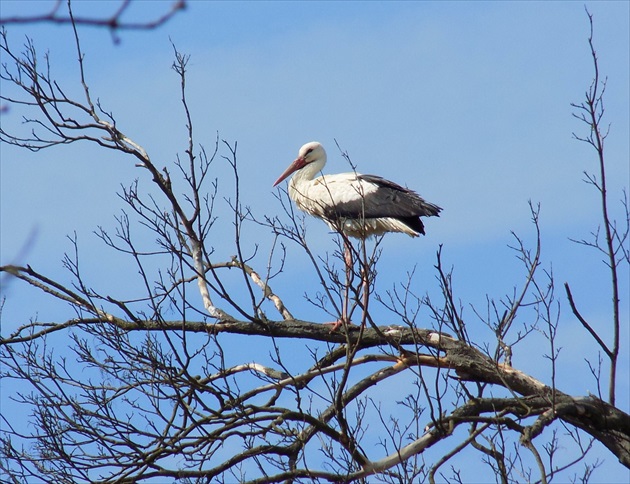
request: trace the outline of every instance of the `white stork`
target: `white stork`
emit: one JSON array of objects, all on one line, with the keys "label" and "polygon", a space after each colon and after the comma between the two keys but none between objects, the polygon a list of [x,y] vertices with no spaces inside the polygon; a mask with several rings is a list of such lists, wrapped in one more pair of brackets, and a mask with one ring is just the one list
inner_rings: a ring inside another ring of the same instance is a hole
[{"label": "white stork", "polygon": [[[344,235],[363,239],[388,232],[402,232],[414,237],[425,233],[421,216],[439,216],[441,208],[426,201],[413,191],[378,176],[364,175],[354,172],[317,176],[325,165],[327,158],[325,150],[319,142],[309,142],[300,148],[298,156],[274,183],[274,187],[293,174],[288,187],[289,196],[301,210],[324,220],[331,229]],[[348,307],[348,290],[352,273],[351,246],[345,236],[344,240],[346,272],[346,286],[341,318],[333,325],[333,331],[341,325],[350,323],[347,317]],[[367,293],[367,277],[363,274],[363,292]]]},{"label": "white stork", "polygon": [[316,176],[323,168],[327,159],[325,150],[319,142],[310,142],[300,148],[298,156],[276,181],[273,186],[277,185],[294,172],[288,188],[289,196],[301,210],[322,219],[335,231],[340,231],[349,236],[360,238],[391,232],[402,232],[414,237],[425,233],[420,216],[439,216],[441,208],[426,201],[413,191],[378,176],[360,174],[355,172]]}]

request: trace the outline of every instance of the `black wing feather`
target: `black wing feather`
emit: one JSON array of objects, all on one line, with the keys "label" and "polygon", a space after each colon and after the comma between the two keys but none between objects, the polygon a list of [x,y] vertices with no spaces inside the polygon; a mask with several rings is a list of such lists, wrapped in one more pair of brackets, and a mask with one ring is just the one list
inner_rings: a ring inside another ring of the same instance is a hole
[{"label": "black wing feather", "polygon": [[357,179],[372,183],[379,187],[376,191],[365,195],[364,201],[358,200],[351,202],[337,204],[335,208],[336,216],[349,217],[362,213],[367,218],[374,218],[387,217],[398,218],[402,220],[422,216],[439,216],[440,207],[426,201],[416,193],[393,182],[374,175],[357,175]]},{"label": "black wing feather", "polygon": [[413,230],[424,235],[424,226],[420,218],[422,216],[438,216],[442,209],[438,206],[427,202],[415,192],[379,176],[357,174],[357,179],[374,184],[379,188],[375,191],[365,194],[364,200],[358,199],[346,202],[337,202],[332,206],[326,208],[324,216],[330,220],[336,220],[342,218],[358,219],[361,215],[367,219],[374,218],[396,218]]}]

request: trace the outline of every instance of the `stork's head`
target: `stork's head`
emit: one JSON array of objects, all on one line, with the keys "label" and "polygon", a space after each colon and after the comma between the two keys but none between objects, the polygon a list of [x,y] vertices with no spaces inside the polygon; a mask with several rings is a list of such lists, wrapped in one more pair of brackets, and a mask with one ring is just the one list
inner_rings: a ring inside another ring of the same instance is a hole
[{"label": "stork's head", "polygon": [[319,142],[313,141],[302,146],[299,151],[298,156],[280,176],[273,185],[274,187],[280,183],[290,175],[295,172],[315,162],[318,166],[317,171],[321,170],[326,160],[326,153],[323,147]]}]

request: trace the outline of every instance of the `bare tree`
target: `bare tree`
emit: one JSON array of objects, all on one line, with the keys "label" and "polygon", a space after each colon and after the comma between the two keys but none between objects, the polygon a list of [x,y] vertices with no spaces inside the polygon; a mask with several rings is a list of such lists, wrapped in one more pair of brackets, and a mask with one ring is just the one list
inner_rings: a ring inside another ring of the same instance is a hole
[{"label": "bare tree", "polygon": [[[329,257],[312,252],[302,224],[284,192],[277,194],[284,215],[259,219],[243,203],[239,180],[237,144],[216,139],[209,150],[197,144],[186,94],[187,57],[176,50],[173,68],[181,82],[181,100],[187,133],[181,156],[170,166],[161,166],[90,93],[77,26],[73,23],[83,97],[71,99],[51,75],[48,57],[39,65],[36,46],[28,40],[23,54],[17,54],[3,30],[0,47],[7,61],[0,78],[18,89],[18,95],[1,94],[3,102],[31,109],[29,134],[19,135],[0,127],[0,140],[33,151],[81,141],[107,148],[144,170],[157,193],[150,192],[137,180],[119,194],[129,207],[119,215],[114,233],[99,227],[97,234],[106,246],[129,257],[131,273],[138,273],[143,295],[123,299],[97,290],[98,281],[82,272],[77,241],[71,238],[74,250],[63,259],[72,281],[53,280],[30,266],[6,265],[0,270],[72,308],[75,314],[64,321],[31,320],[0,340],[3,381],[18,381],[28,389],[16,390],[10,398],[29,415],[30,427],[1,416],[0,467],[12,482],[139,482],[168,478],[182,482],[337,482],[366,481],[401,482],[486,480],[549,482],[555,478],[587,481],[601,463],[588,455],[596,441],[604,445],[624,465],[630,468],[630,417],[615,405],[616,365],[620,347],[617,268],[627,262],[628,216],[619,227],[607,216],[602,125],[603,91],[591,35],[589,39],[596,75],[585,103],[576,106],[592,129],[586,140],[597,148],[600,176],[587,179],[602,193],[605,241],[584,242],[605,252],[612,275],[615,336],[611,345],[604,342],[597,327],[582,318],[567,284],[566,288],[573,311],[610,360],[609,401],[592,395],[573,396],[563,392],[555,378],[559,305],[552,270],[542,268],[538,206],[531,204],[533,243],[514,234],[514,251],[523,268],[523,280],[512,294],[498,301],[489,298],[487,313],[476,312],[496,336],[491,345],[472,337],[441,248],[435,261],[440,298],[414,293],[413,277],[385,292],[376,290],[381,240],[352,242],[338,234],[338,251]],[[311,262],[309,277],[319,281],[320,291],[306,298],[338,320],[348,296],[347,317],[359,324],[332,331],[325,325],[299,319],[299,312],[271,286],[285,268],[285,248],[300,247]],[[545,333],[552,381],[544,383],[512,366],[512,355],[535,332]],[[230,203],[232,220],[216,218],[217,185],[212,168],[220,161],[231,165],[235,187]],[[227,338],[255,338],[268,356],[255,362],[226,352]],[[223,261],[214,254],[218,224],[230,224],[234,231],[229,240],[235,256]],[[264,254],[241,234],[250,223],[267,229],[271,250]],[[343,248],[351,243],[355,261],[352,273],[343,275]],[[375,303],[390,311],[387,322],[375,316]],[[150,230],[153,242],[134,235],[138,227]],[[481,462],[473,476],[463,459]],[[304,356],[297,363],[292,355],[298,351]]]}]

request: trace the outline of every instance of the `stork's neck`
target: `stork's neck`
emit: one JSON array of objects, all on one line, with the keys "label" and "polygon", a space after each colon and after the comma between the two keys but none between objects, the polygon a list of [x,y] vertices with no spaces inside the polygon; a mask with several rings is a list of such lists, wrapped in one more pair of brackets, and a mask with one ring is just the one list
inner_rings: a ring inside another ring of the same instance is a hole
[{"label": "stork's neck", "polygon": [[322,158],[309,163],[294,174],[291,180],[291,185],[297,186],[305,182],[313,180],[322,170],[326,163],[326,159]]}]

